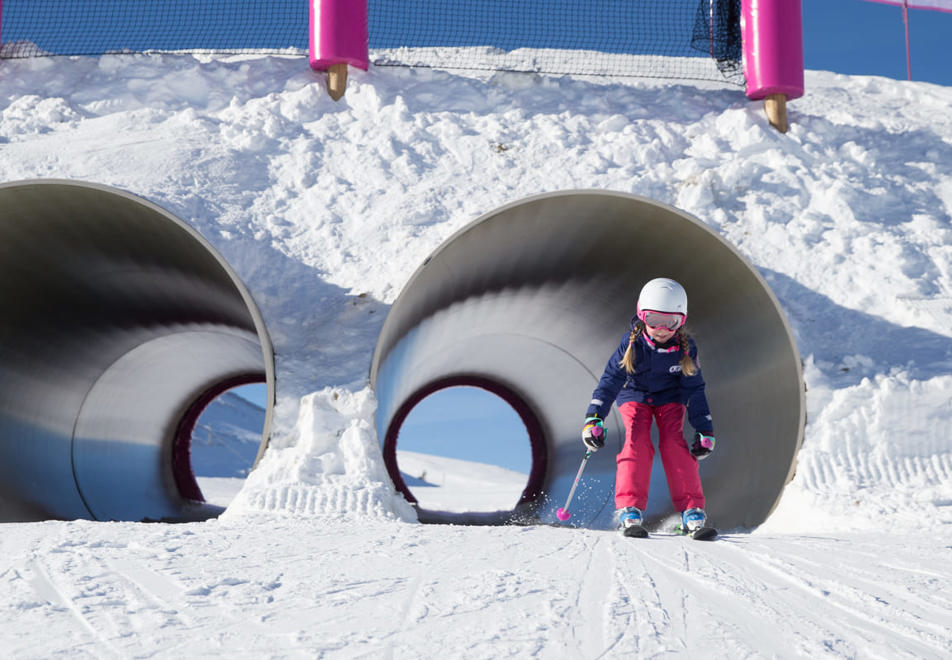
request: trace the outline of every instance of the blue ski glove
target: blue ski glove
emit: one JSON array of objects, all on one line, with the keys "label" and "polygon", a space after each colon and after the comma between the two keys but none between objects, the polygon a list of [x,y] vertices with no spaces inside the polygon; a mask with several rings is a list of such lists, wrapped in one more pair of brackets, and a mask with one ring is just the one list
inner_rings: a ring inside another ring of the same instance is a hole
[{"label": "blue ski glove", "polygon": [[581,434],[583,443],[587,449],[593,452],[604,446],[606,434],[602,419],[596,415],[591,417],[587,417]]},{"label": "blue ski glove", "polygon": [[690,450],[693,456],[700,460],[707,458],[713,450],[715,445],[715,439],[713,435],[696,433],[693,443]]}]

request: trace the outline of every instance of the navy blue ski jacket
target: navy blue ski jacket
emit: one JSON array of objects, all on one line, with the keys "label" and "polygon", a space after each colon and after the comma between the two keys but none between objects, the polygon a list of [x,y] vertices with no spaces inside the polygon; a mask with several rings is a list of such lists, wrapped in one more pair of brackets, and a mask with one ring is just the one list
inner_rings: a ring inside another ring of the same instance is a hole
[{"label": "navy blue ski jacket", "polygon": [[619,405],[632,401],[658,406],[670,403],[679,402],[686,405],[689,422],[698,433],[713,434],[713,424],[705,392],[705,384],[697,358],[697,348],[694,341],[689,337],[689,352],[699,370],[692,376],[683,375],[679,364],[682,356],[676,335],[668,344],[653,346],[643,332],[635,342],[635,373],[629,375],[621,363],[629,343],[631,333],[625,333],[619,346],[608,362],[590,403],[586,417],[596,415],[604,419],[615,401]]}]

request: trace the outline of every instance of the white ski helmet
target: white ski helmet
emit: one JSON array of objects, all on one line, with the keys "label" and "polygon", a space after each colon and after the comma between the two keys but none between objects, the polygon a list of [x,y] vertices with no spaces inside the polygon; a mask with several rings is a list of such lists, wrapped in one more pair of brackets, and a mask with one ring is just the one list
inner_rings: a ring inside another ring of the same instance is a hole
[{"label": "white ski helmet", "polygon": [[642,312],[649,310],[659,312],[682,314],[686,320],[687,314],[687,296],[683,287],[677,282],[668,278],[656,278],[645,284],[640,293],[637,303],[637,311],[640,317]]}]

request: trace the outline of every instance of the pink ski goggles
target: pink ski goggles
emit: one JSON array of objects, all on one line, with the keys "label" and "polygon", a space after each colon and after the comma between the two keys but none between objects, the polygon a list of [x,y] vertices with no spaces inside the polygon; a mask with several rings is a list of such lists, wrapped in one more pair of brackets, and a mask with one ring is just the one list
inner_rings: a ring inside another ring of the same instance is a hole
[{"label": "pink ski goggles", "polygon": [[658,312],[650,310],[639,310],[637,316],[647,326],[653,329],[662,328],[673,331],[676,330],[684,324],[685,320],[685,315],[678,313],[672,313]]}]

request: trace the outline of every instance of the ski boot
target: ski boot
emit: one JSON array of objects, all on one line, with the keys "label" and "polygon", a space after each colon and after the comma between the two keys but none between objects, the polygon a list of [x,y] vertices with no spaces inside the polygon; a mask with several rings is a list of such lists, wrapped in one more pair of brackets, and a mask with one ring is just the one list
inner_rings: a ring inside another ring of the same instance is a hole
[{"label": "ski boot", "polygon": [[642,526],[643,520],[643,515],[641,510],[632,506],[617,509],[616,514],[619,520],[619,528],[623,536],[633,538],[644,538],[648,536],[647,530]]},{"label": "ski boot", "polygon": [[678,528],[679,532],[683,534],[688,535],[697,540],[709,540],[717,536],[717,531],[713,528],[706,525],[707,519],[704,510],[700,508],[691,508],[681,513],[681,523]]},{"label": "ski boot", "polygon": [[691,533],[705,526],[706,520],[706,515],[703,509],[699,508],[692,508],[681,513],[682,523],[682,527],[686,533]]}]

